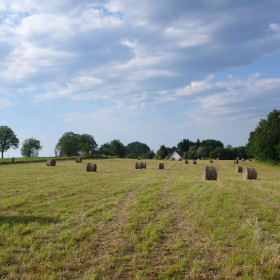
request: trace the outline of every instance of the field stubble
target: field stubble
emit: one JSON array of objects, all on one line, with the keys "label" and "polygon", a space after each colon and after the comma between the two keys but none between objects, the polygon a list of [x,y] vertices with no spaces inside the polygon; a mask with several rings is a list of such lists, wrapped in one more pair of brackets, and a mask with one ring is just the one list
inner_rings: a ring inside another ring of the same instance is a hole
[{"label": "field stubble", "polygon": [[158,161],[147,160],[147,169],[134,169],[135,160],[119,159],[91,160],[97,164],[97,172],[85,172],[87,161],[78,164],[73,161],[59,161],[56,167],[46,167],[45,163],[2,165],[0,169],[1,184],[0,189],[0,279],[280,279],[280,266],[279,251],[280,235],[279,231],[280,223],[279,213],[280,203],[280,169],[252,162],[242,162],[243,167],[248,166],[257,167],[258,179],[253,181],[243,181],[242,174],[235,173],[233,161],[215,161],[214,165],[218,166],[218,181],[202,181],[203,167],[209,161],[198,161],[197,165],[174,161],[164,161],[165,169],[158,170]]}]

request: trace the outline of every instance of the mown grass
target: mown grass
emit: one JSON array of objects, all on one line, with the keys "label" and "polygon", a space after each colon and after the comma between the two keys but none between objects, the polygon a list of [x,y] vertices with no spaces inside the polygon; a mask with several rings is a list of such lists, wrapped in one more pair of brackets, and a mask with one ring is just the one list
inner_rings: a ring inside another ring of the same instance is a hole
[{"label": "mown grass", "polygon": [[[165,161],[165,170],[158,170],[158,160],[145,160],[148,169],[134,170],[135,160],[123,159],[94,159],[76,163],[72,161],[58,161],[56,167],[48,167],[43,163],[0,165],[0,279],[280,279],[280,216],[280,169],[255,162],[241,162],[240,165],[257,167],[258,179],[253,181],[243,181],[242,174],[234,173],[234,164],[230,161],[215,161],[214,165],[218,166],[218,181],[202,181],[203,166],[210,161],[198,161],[197,165],[175,161]],[[98,172],[94,173],[85,171],[88,161],[97,163]]]}]

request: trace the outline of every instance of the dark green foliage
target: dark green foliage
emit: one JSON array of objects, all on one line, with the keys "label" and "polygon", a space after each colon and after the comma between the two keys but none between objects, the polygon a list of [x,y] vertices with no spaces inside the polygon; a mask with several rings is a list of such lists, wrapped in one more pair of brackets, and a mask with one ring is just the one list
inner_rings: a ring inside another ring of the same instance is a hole
[{"label": "dark green foliage", "polygon": [[150,150],[150,148],[145,144],[138,141],[128,144],[125,148],[126,148],[126,155],[135,156],[141,156],[147,154]]},{"label": "dark green foliage", "polygon": [[83,155],[94,155],[96,152],[98,146],[92,135],[87,134],[83,134],[78,136],[78,148],[80,149],[80,153]]},{"label": "dark green foliage", "polygon": [[105,142],[107,143],[102,144],[99,149],[99,153],[102,154],[107,155],[111,155],[111,146],[109,142]]},{"label": "dark green foliage", "polygon": [[126,152],[126,149],[123,143],[119,140],[114,139],[116,140],[111,141],[110,145],[110,149],[111,155],[119,156],[119,157],[123,158]]},{"label": "dark green foliage", "polygon": [[185,140],[187,139],[183,139],[182,141],[177,144],[177,148],[182,151],[185,152],[187,152],[189,149],[190,143],[189,139]]},{"label": "dark green foliage", "polygon": [[197,159],[198,157],[197,151],[197,147],[196,146],[191,146],[189,149],[188,153],[187,151],[187,158],[190,159]]},{"label": "dark green foliage", "polygon": [[95,154],[97,146],[97,145],[92,135],[84,134],[80,135],[72,132],[67,132],[63,134],[63,135],[59,140],[55,148],[55,155],[58,156],[66,156],[87,155],[91,155]]},{"label": "dark green foliage", "polygon": [[13,148],[15,149],[19,147],[19,140],[15,134],[14,133],[12,129],[7,126],[0,126],[0,150],[2,154],[2,159],[4,156],[4,152],[5,152],[11,148]]},{"label": "dark green foliage", "polygon": [[23,157],[38,157],[39,153],[39,149],[40,150],[43,148],[40,143],[40,141],[33,138],[29,138],[29,139],[24,140],[23,145],[22,143],[21,153]]},{"label": "dark green foliage", "polygon": [[222,142],[218,140],[210,139],[206,139],[208,140],[203,140],[202,143],[203,145],[208,147],[212,149],[214,149],[218,147],[219,147],[223,148],[224,146]]},{"label": "dark green foliage", "polygon": [[157,151],[156,156],[157,157],[161,157],[162,159],[166,157],[169,153],[169,149],[164,145],[161,145],[159,150]]},{"label": "dark green foliage", "polygon": [[197,149],[197,153],[199,157],[207,157],[209,156],[209,152],[207,147],[203,146],[201,146]]},{"label": "dark green foliage", "polygon": [[254,132],[250,132],[250,137],[246,146],[246,150],[256,158],[262,161],[269,161],[273,163],[280,163],[280,110],[274,110],[267,116],[267,120],[261,119],[259,123]]},{"label": "dark green foliage", "polygon": [[145,154],[145,158],[147,159],[151,159],[155,157],[155,154],[153,150],[150,151]]}]

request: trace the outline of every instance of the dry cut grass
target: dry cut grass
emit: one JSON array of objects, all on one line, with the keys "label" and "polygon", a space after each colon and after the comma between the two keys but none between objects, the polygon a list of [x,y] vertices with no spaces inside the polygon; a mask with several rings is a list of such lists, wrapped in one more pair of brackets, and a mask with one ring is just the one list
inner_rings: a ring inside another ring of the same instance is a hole
[{"label": "dry cut grass", "polygon": [[135,160],[117,159],[91,160],[97,164],[97,172],[85,172],[87,161],[76,163],[72,161],[58,161],[56,167],[48,167],[43,163],[4,165],[0,166],[0,279],[177,279],[280,279],[280,260],[279,255],[280,229],[280,169],[251,162],[243,162],[239,165],[256,167],[259,179],[252,181],[243,181],[242,174],[235,173],[233,161],[214,161],[214,165],[218,167],[218,181],[203,181],[203,167],[209,161],[198,161],[197,165],[174,161],[164,161],[165,169],[158,170],[158,161],[147,160],[147,169],[135,169]]}]

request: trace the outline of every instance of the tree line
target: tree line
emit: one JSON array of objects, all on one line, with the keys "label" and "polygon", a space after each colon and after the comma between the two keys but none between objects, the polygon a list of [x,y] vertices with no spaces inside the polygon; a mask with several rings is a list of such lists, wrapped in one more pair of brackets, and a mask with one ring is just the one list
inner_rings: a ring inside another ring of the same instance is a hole
[{"label": "tree line", "polygon": [[[155,152],[149,148],[147,144],[138,142],[138,141],[130,143],[126,146],[119,140],[115,139],[110,142],[106,142],[99,147],[92,135],[88,134],[79,134],[72,132],[67,132],[62,135],[55,147],[55,156],[59,157],[64,156],[91,155],[110,155],[125,158],[135,158],[139,156],[143,158],[150,159],[156,157],[164,158],[175,151],[179,150],[183,152],[186,159],[194,159],[204,157],[227,159],[244,158],[252,157],[258,160],[267,161],[277,165],[280,161],[280,110],[273,110],[267,117],[267,119],[261,119],[257,127],[250,135],[248,142],[245,146],[233,147],[230,144],[225,147],[221,141],[212,139],[192,141],[188,139],[184,139],[172,147],[167,147],[163,145]],[[0,150],[3,158],[4,153],[11,148],[17,149],[19,146],[19,140],[11,128],[7,126],[0,126]],[[21,149],[21,153],[23,157],[37,157],[42,147],[38,139],[30,138],[23,141]]]}]

